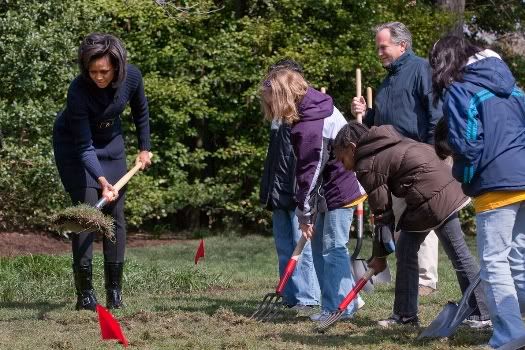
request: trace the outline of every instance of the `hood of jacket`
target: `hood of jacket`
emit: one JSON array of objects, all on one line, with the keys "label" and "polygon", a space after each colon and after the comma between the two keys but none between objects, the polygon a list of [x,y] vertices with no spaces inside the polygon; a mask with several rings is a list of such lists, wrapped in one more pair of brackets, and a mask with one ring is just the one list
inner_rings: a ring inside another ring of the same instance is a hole
[{"label": "hood of jacket", "polygon": [[328,95],[316,90],[309,86],[305,95],[299,104],[298,111],[302,121],[310,121],[322,119],[329,117],[333,114],[334,108],[333,99]]},{"label": "hood of jacket", "polygon": [[510,96],[516,83],[515,79],[507,65],[503,62],[498,54],[491,50],[484,50],[469,58],[468,62],[464,69],[463,81],[468,82],[489,90],[497,96],[504,97]]},{"label": "hood of jacket", "polygon": [[438,158],[432,146],[401,136],[390,124],[377,127],[372,127],[368,133],[363,135],[357,144],[355,172],[360,183],[368,194],[368,202],[371,209],[375,214],[391,210],[393,205],[391,195],[406,200],[407,206],[403,213],[398,219],[398,228],[410,232],[425,232],[439,226],[449,217],[466,203],[468,199],[461,190],[461,185],[453,179],[450,167],[443,161]]},{"label": "hood of jacket", "polygon": [[357,160],[368,157],[377,153],[382,150],[393,146],[401,142],[404,138],[395,130],[394,126],[387,125],[379,127],[373,127],[358,140],[357,147],[356,158]]}]

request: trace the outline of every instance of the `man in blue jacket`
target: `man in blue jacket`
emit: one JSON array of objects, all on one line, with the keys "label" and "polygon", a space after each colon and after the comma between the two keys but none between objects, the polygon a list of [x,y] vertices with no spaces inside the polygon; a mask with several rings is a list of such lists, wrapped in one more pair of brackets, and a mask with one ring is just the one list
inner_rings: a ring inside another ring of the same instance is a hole
[{"label": "man in blue jacket", "polygon": [[[352,102],[352,112],[354,116],[361,112],[364,116],[363,122],[368,126],[392,125],[399,133],[416,141],[433,144],[434,130],[436,124],[442,115],[441,104],[433,105],[432,82],[431,68],[427,61],[415,55],[412,49],[412,35],[406,26],[399,22],[391,22],[377,26],[375,39],[379,57],[383,66],[389,72],[377,91],[373,108],[368,109],[363,97],[359,98],[355,97]],[[438,239],[432,231],[422,244],[418,255],[420,276],[419,281],[419,295],[427,295],[434,291],[437,283],[438,247]],[[397,222],[406,205],[403,200],[392,198],[394,211]]]}]

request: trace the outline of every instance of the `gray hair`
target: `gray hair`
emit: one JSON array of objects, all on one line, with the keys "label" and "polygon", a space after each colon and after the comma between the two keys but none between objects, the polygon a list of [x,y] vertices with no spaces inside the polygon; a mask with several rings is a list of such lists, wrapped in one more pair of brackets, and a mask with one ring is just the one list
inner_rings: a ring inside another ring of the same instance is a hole
[{"label": "gray hair", "polygon": [[375,33],[378,33],[384,29],[388,29],[391,35],[391,39],[394,44],[399,45],[403,42],[405,42],[408,50],[412,47],[412,34],[404,24],[400,22],[388,22],[375,27]]}]

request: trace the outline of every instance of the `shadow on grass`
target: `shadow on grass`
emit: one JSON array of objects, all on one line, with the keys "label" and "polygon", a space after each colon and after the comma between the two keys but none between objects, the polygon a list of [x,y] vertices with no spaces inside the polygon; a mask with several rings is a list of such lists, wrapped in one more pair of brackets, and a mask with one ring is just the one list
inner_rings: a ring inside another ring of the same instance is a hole
[{"label": "shadow on grass", "polygon": [[429,348],[431,343],[439,343],[446,342],[450,346],[479,346],[487,344],[491,334],[491,330],[476,330],[465,328],[460,329],[453,337],[441,339],[426,339],[418,340],[417,337],[424,328],[420,327],[400,326],[389,328],[380,328],[377,325],[377,320],[373,320],[367,317],[358,317],[349,322],[340,322],[333,328],[324,333],[318,333],[313,326],[312,331],[308,333],[301,333],[281,332],[280,337],[285,341],[295,342],[306,345],[327,346],[372,345],[376,344],[378,349],[382,343],[388,344],[393,343],[402,347],[414,347]]},{"label": "shadow on grass", "polygon": [[[152,310],[157,311],[174,311],[176,310],[190,312],[202,312],[210,316],[216,313],[221,308],[229,309],[234,313],[240,316],[250,317],[257,307],[259,302],[249,300],[243,301],[233,300],[222,298],[206,297],[184,296],[179,296],[177,302],[183,304],[181,305],[166,306],[164,300],[159,300],[159,304],[153,303]],[[196,305],[190,305],[192,304],[198,304]]]},{"label": "shadow on grass", "polygon": [[[45,319],[45,315],[50,312],[59,309],[64,308],[67,302],[56,303],[52,303],[44,301],[42,302],[0,302],[0,308],[3,309],[30,310],[34,310],[38,313],[36,318],[40,320]],[[18,318],[14,317],[3,321],[20,320],[27,319],[26,317]]]}]

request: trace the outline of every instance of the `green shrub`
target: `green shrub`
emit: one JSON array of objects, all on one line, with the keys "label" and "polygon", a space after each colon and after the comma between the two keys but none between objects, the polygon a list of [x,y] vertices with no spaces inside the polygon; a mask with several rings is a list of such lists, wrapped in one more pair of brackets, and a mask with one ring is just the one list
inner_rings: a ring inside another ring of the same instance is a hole
[{"label": "green shrub", "polygon": [[[58,179],[51,150],[51,132],[55,114],[64,105],[68,84],[78,72],[75,62],[76,50],[82,38],[91,31],[108,31],[122,38],[128,49],[130,61],[142,70],[150,106],[154,167],[131,180],[128,190],[126,212],[130,227],[161,227],[171,229],[229,226],[268,228],[269,214],[258,205],[258,188],[266,150],[269,125],[262,120],[257,94],[258,86],[268,65],[283,57],[296,59],[303,64],[309,81],[316,87],[326,86],[341,110],[349,114],[349,103],[355,92],[355,68],[362,67],[364,86],[377,87],[385,74],[376,56],[372,28],[378,23],[391,20],[400,20],[407,23],[413,33],[416,53],[423,56],[451,20],[424,1],[412,6],[401,0],[388,2],[373,0],[364,1],[272,0],[260,2],[246,2],[242,11],[235,7],[235,2],[224,2],[221,10],[207,14],[206,9],[217,9],[212,1],[199,1],[191,14],[169,11],[156,1],[134,0],[52,1],[21,0],[0,3],[0,128],[5,135],[5,149],[0,152],[0,228],[48,228],[47,216],[70,204]],[[130,114],[128,109],[123,115],[129,163],[133,162],[137,149]]]}]

